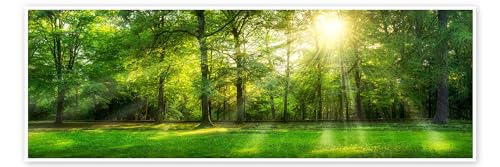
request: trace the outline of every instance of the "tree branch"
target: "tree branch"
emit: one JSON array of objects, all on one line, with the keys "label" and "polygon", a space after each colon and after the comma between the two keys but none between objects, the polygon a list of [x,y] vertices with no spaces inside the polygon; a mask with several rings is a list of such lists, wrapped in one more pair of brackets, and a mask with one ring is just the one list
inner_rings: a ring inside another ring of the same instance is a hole
[{"label": "tree branch", "polygon": [[157,34],[157,36],[160,36],[165,33],[185,33],[191,36],[196,37],[198,36],[194,33],[187,30],[183,30],[179,29],[179,30],[163,31]]},{"label": "tree branch", "polygon": [[241,12],[242,11],[238,11],[238,13],[229,21],[225,23],[227,24],[225,24],[221,27],[215,31],[211,33],[207,33],[206,36],[207,37],[208,37],[217,33],[222,30],[234,21]]}]

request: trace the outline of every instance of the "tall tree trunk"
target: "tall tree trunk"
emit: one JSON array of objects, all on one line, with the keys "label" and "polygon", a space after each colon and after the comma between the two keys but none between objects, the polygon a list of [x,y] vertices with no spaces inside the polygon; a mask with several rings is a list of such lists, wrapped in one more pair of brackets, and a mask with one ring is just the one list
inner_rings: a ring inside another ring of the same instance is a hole
[{"label": "tall tree trunk", "polygon": [[432,99],[433,93],[431,87],[429,87],[428,90],[427,104],[428,116],[429,119],[432,118],[432,102],[433,104]]},{"label": "tall tree trunk", "polygon": [[227,112],[227,101],[226,97],[224,97],[223,110],[223,119],[226,120],[227,116],[226,118]]},{"label": "tall tree trunk", "polygon": [[213,108],[211,99],[208,100],[209,110],[209,116],[211,120],[213,120],[212,113]]},{"label": "tall tree trunk", "polygon": [[271,94],[270,99],[271,110],[272,116],[272,120],[275,120],[275,115],[276,117],[275,113],[276,115],[275,111],[274,96],[272,95]]},{"label": "tall tree trunk", "polygon": [[447,59],[448,47],[447,42],[448,42],[446,33],[447,29],[447,24],[448,20],[447,11],[445,10],[439,10],[438,15],[439,27],[440,37],[438,58],[441,71],[440,81],[438,87],[437,103],[436,108],[436,112],[432,121],[434,123],[444,124],[448,123],[449,107],[449,103],[448,98],[449,94],[448,85],[448,66]]},{"label": "tall tree trunk", "polygon": [[[285,89],[284,100],[284,104],[283,121],[286,122],[287,122],[288,103],[289,84],[289,74],[290,73],[286,72]],[[287,70],[285,71],[288,71],[288,65],[289,57],[287,54]]]},{"label": "tall tree trunk", "polygon": [[[240,77],[242,76],[238,76],[236,82],[237,96],[236,94],[237,102],[237,122],[243,122],[244,120],[244,107],[243,90],[243,79]],[[240,74],[240,70],[238,70],[237,75],[241,75]]]},{"label": "tall tree trunk", "polygon": [[147,120],[148,114],[149,105],[149,101],[150,100],[146,99],[145,108],[145,115],[144,120]]},{"label": "tall tree trunk", "polygon": [[[337,108],[338,109],[334,110],[334,120],[338,121],[339,119],[339,112],[340,112],[342,111]],[[341,108],[340,106],[339,108]]]},{"label": "tall tree trunk", "polygon": [[395,119],[397,110],[396,100],[394,100],[394,103],[393,101],[391,107],[390,116],[391,120]]},{"label": "tall tree trunk", "polygon": [[406,118],[406,113],[405,115],[406,110],[405,105],[403,101],[401,101],[399,102],[400,106],[399,109],[400,107],[400,119],[403,120]]},{"label": "tall tree trunk", "polygon": [[362,111],[362,107],[361,90],[361,74],[359,68],[359,60],[357,60],[357,62],[355,64],[354,74],[356,89],[355,105],[355,109],[356,115],[358,120],[362,120],[363,118]]},{"label": "tall tree trunk", "polygon": [[75,109],[77,113],[80,112],[79,107],[79,95],[78,84],[75,88]]},{"label": "tall tree trunk", "polygon": [[56,119],[55,123],[58,124],[62,124],[63,122],[64,103],[65,97],[65,90],[66,92],[64,85],[59,85],[58,88],[57,98],[56,107]]},{"label": "tall tree trunk", "polygon": [[165,103],[164,112],[162,115],[161,118],[162,122],[165,118],[165,116],[168,112],[169,114],[169,104],[167,99],[164,99],[164,105]]},{"label": "tall tree trunk", "polygon": [[[58,124],[62,124],[63,122],[64,102],[65,98],[66,86],[64,79],[63,72],[63,65],[62,63],[63,59],[62,55],[63,53],[61,41],[59,34],[57,34],[54,39],[53,44],[54,42],[53,51],[54,61],[56,69],[56,75],[58,83],[57,91],[56,110],[56,118],[55,123]],[[61,25],[60,21],[56,18],[54,22],[54,27],[58,30],[62,28]]]},{"label": "tall tree trunk", "polygon": [[[219,115],[220,117],[220,113],[221,111],[220,107],[219,105],[216,115],[216,120],[219,121],[220,120],[219,117],[220,119]],[[225,105],[224,107],[225,103],[224,105],[225,101],[223,104],[223,108],[222,111],[226,110],[225,109]]]},{"label": "tall tree trunk", "polygon": [[290,71],[290,58],[292,50],[291,49],[292,39],[291,34],[292,36],[292,31],[291,29],[290,22],[288,22],[288,26],[286,34],[286,44],[287,42],[286,49],[286,57],[285,84],[284,104],[283,118],[283,122],[287,122],[288,120],[288,99],[289,89]]},{"label": "tall tree trunk", "polygon": [[321,120],[322,118],[322,82],[322,74],[321,59],[321,55],[316,55],[318,56],[317,59],[318,62],[317,66],[318,74],[316,90],[317,96],[317,107],[316,112],[317,110],[316,120]]},{"label": "tall tree trunk", "polygon": [[[212,116],[213,107],[212,100],[210,97],[208,100],[209,114],[210,120],[213,120],[213,114]],[[211,72],[213,68],[213,66],[209,65],[208,74],[208,78],[211,82],[212,79],[216,79],[217,78],[212,78],[211,73]],[[209,56],[210,60],[209,59],[210,65],[212,61],[213,63],[213,55],[211,51],[210,54],[210,58]]]},{"label": "tall tree trunk", "polygon": [[240,37],[240,33],[237,27],[233,27],[231,31],[234,39],[234,44],[236,65],[236,82],[235,84],[237,92],[236,96],[237,100],[237,122],[242,122],[245,120],[244,115],[244,83],[242,74],[243,72],[243,59],[241,49]]},{"label": "tall tree trunk", "polygon": [[96,96],[98,95],[94,94],[92,97],[93,105],[93,114],[94,120],[98,120],[99,119],[97,115],[98,111],[98,106]]},{"label": "tall tree trunk", "polygon": [[[338,116],[341,117],[342,117],[342,115],[344,108],[344,99],[342,93],[340,94],[338,95],[339,101]],[[345,116],[345,120],[348,120],[348,116]],[[342,92],[342,90],[340,91]]]},{"label": "tall tree trunk", "polygon": [[[289,86],[290,68],[290,55],[291,53],[290,48],[290,44],[289,42],[287,47],[286,62],[286,71],[285,86],[284,103],[283,121],[286,122],[287,122],[288,118],[288,102]],[[287,40],[288,41],[290,41],[289,36]]]},{"label": "tall tree trunk", "polygon": [[[161,123],[163,120],[164,115],[165,111],[165,107],[164,92],[165,73],[164,69],[160,69],[159,79],[158,86],[158,111],[156,114],[155,120],[157,123]],[[164,60],[165,56],[165,52],[166,48],[162,46],[162,50],[160,54],[160,59],[159,63],[162,64]],[[164,18],[162,15],[160,18],[160,27],[162,27],[163,29],[164,23]]]},{"label": "tall tree trunk", "polygon": [[165,108],[164,91],[164,76],[161,74],[160,74],[158,86],[158,111],[155,120],[157,123],[161,123],[163,119],[163,116]]},{"label": "tall tree trunk", "polygon": [[[369,120],[373,119],[373,109],[372,102],[370,98],[368,98],[367,101],[368,101],[367,104],[368,106],[366,108],[366,113],[365,111],[366,115],[366,118]],[[396,116],[396,114],[393,115]]]},{"label": "tall tree trunk", "polygon": [[198,127],[200,128],[206,127],[210,127],[214,126],[210,119],[209,115],[208,94],[209,92],[208,63],[207,49],[208,50],[206,43],[205,30],[205,15],[203,10],[198,10],[196,11],[195,12],[197,17],[198,23],[198,29],[197,38],[200,49],[200,62],[201,74],[202,84],[201,95],[202,111],[202,115],[200,124]]},{"label": "tall tree trunk", "polygon": [[[347,96],[346,87],[346,79],[344,65],[343,57],[344,56],[340,55],[340,63],[341,87],[341,95],[342,99],[341,103],[344,103],[342,104],[345,108],[345,118],[347,122],[349,119],[349,113]],[[341,52],[340,54],[342,54]]]},{"label": "tall tree trunk", "polygon": [[305,102],[303,101],[300,102],[300,106],[302,113],[302,120],[305,120],[306,118],[306,111]]}]

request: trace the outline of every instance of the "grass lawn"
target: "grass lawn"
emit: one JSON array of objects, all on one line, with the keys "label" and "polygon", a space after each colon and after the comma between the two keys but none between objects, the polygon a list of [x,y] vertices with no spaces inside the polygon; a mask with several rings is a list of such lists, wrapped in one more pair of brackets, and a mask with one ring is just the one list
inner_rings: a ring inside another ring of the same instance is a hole
[{"label": "grass lawn", "polygon": [[217,123],[215,128],[192,130],[198,123],[166,123],[162,124],[142,123],[66,123],[61,126],[56,126],[50,123],[29,122],[28,143],[29,158],[151,158],[170,157],[175,158],[230,157],[245,158],[249,157],[270,158],[300,157],[307,158],[319,157],[326,158],[380,158],[472,158],[473,146],[472,126],[471,122],[459,122],[455,121],[447,125],[433,125],[425,122],[395,123],[347,123],[341,122],[333,123],[329,122],[313,123],[298,122],[285,124],[281,123],[247,123],[243,124],[223,123]]}]

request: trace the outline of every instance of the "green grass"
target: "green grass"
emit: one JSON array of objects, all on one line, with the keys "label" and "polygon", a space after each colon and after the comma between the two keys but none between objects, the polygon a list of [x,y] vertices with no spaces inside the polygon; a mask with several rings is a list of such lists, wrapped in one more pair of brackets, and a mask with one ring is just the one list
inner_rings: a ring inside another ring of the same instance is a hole
[{"label": "green grass", "polygon": [[162,157],[185,158],[216,157],[233,157],[244,158],[248,157],[269,158],[302,157],[306,158],[313,157],[332,158],[336,157],[349,158],[449,158],[472,158],[472,126],[470,122],[453,122],[447,125],[434,125],[423,122],[397,123],[297,123],[284,124],[280,123],[249,123],[243,124],[221,123],[214,128],[193,130],[197,123],[169,123],[161,124],[139,123],[67,123],[61,126],[56,126],[49,123],[29,123],[28,150],[30,158],[157,158]]}]

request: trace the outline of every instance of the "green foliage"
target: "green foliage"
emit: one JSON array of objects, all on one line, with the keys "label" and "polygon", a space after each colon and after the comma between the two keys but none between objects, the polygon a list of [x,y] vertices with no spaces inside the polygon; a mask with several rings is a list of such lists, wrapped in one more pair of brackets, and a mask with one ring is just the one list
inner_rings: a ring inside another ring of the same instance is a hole
[{"label": "green foliage", "polygon": [[[202,78],[200,68],[201,61],[197,18],[194,11],[180,10],[109,10],[105,11],[85,10],[31,10],[28,17],[28,88],[30,120],[54,119],[58,90],[64,88],[65,115],[66,119],[105,120],[198,120],[201,116],[201,95],[208,95],[212,120],[236,120],[236,83],[239,77],[243,82],[243,96],[246,120],[271,120],[273,107],[276,115],[275,120],[281,120],[286,106],[291,120],[317,120],[317,112],[322,111],[322,119],[337,120],[353,119],[359,104],[365,119],[417,119],[432,116],[436,106],[436,93],[439,76],[448,70],[451,117],[457,119],[472,119],[472,48],[472,11],[450,11],[447,32],[442,35],[438,29],[437,11],[423,10],[416,11],[382,10],[353,11],[345,10],[278,10],[244,11],[208,10],[205,14],[208,78]],[[437,43],[448,38],[448,66],[440,66],[437,57]],[[332,28],[317,19],[322,16],[342,22],[342,30],[335,35]],[[61,62],[54,57],[57,39],[61,42]],[[165,105],[165,113],[157,119],[162,98]],[[285,105],[284,96],[288,97]]]}]

